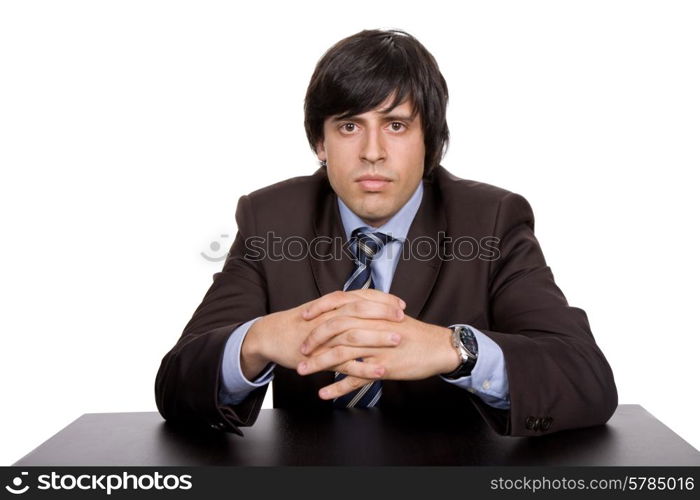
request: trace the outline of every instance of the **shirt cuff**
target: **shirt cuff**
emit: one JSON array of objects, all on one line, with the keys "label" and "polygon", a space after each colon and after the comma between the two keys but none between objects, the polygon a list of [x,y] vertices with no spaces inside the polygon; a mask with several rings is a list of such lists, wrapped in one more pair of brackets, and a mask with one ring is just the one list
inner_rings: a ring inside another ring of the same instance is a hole
[{"label": "shirt cuff", "polygon": [[510,409],[509,387],[503,352],[498,344],[477,329],[470,325],[452,325],[468,327],[473,331],[478,347],[478,356],[477,361],[470,375],[456,379],[441,378],[447,382],[458,386],[478,396],[488,405],[500,409]]},{"label": "shirt cuff", "polygon": [[259,319],[259,317],[247,322],[235,329],[229,337],[225,346],[222,364],[221,376],[220,399],[227,404],[236,404],[242,401],[253,390],[269,383],[274,377],[273,371],[276,365],[275,363],[269,363],[265,370],[253,381],[248,380],[243,373],[241,367],[241,350],[244,339],[253,323]]}]

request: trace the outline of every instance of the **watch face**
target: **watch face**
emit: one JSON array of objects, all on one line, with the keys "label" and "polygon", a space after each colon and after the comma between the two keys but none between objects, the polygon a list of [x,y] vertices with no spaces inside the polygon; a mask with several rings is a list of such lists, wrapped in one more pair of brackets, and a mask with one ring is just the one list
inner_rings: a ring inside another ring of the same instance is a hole
[{"label": "watch face", "polygon": [[478,353],[478,346],[476,339],[472,330],[462,326],[449,327],[453,330],[453,343],[459,351],[462,362],[456,370],[443,376],[450,379],[456,379],[469,376],[476,364]]},{"label": "watch face", "polygon": [[478,345],[476,341],[475,337],[472,330],[461,326],[460,331],[460,335],[461,343],[470,354],[475,358],[478,356]]}]

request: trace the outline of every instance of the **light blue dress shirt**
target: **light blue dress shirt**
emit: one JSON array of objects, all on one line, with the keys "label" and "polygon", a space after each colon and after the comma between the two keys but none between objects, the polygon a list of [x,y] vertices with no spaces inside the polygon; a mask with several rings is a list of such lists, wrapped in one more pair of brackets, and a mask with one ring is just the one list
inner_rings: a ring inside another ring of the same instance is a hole
[{"label": "light blue dress shirt", "polygon": [[[423,186],[422,181],[409,200],[392,218],[379,228],[370,227],[348,208],[344,202],[338,198],[339,211],[348,241],[354,229],[364,227],[390,235],[395,239],[387,243],[372,260],[372,276],[375,288],[388,293],[405,239],[422,200]],[[446,383],[453,384],[479,396],[486,404],[497,408],[506,409],[510,407],[507,376],[503,352],[495,342],[477,329],[470,326],[475,335],[479,350],[479,356],[470,376],[452,380],[441,377]],[[274,377],[273,370],[275,365],[271,363],[255,381],[248,381],[241,371],[240,352],[243,341],[251,325],[259,318],[255,318],[240,326],[232,333],[226,344],[224,353],[219,397],[222,404],[238,404],[253,390],[270,382]]]}]

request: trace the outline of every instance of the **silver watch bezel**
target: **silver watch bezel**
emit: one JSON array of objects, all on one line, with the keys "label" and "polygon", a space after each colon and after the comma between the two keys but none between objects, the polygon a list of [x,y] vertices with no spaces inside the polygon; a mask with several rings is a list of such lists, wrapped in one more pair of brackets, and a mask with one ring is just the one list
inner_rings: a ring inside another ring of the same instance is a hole
[{"label": "silver watch bezel", "polygon": [[451,338],[452,344],[458,351],[460,358],[462,364],[470,360],[475,360],[476,356],[467,349],[464,345],[461,340],[461,335],[460,331],[462,327],[450,327],[451,333]]}]

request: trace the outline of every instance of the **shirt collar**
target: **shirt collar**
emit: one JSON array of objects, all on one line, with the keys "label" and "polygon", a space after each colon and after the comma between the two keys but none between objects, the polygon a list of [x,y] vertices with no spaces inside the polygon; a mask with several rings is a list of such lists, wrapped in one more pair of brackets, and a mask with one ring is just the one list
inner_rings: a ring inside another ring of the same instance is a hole
[{"label": "shirt collar", "polygon": [[417,212],[421,202],[423,193],[423,182],[421,181],[412,195],[399,211],[384,224],[376,229],[368,225],[359,217],[338,197],[338,205],[341,218],[346,235],[347,240],[350,240],[351,235],[354,230],[361,227],[369,228],[371,232],[378,231],[389,235],[402,242],[405,240],[412,222]]}]

